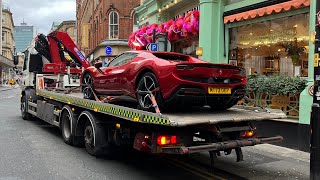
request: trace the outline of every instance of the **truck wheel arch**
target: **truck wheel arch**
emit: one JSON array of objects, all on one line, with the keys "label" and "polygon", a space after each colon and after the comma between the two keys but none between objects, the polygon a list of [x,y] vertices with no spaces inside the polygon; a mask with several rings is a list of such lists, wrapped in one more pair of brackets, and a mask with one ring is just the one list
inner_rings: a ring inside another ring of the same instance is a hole
[{"label": "truck wheel arch", "polygon": [[[73,112],[71,107],[67,105],[65,105],[61,110],[59,118],[59,127],[61,130],[64,141],[68,144],[71,145],[73,144],[74,128],[74,124],[77,119],[76,118],[74,112]],[[64,113],[67,113],[69,115],[69,119],[70,123],[68,131],[69,130],[70,132],[69,139],[64,135],[65,131],[65,125],[63,125],[64,121],[62,117],[63,117]]]},{"label": "truck wheel arch", "polygon": [[21,98],[24,96],[26,96],[28,99],[37,100],[38,98],[36,94],[36,91],[35,90],[30,88],[27,88],[21,92]]},{"label": "truck wheel arch", "polygon": [[[102,155],[106,153],[106,148],[108,148],[108,145],[106,137],[106,132],[102,124],[100,124],[99,119],[97,116],[89,111],[84,111],[80,114],[76,130],[78,135],[82,134],[84,143],[87,151],[89,154],[94,156],[98,156]],[[86,142],[86,138],[85,135],[87,131],[87,130],[92,129],[92,131],[90,134],[93,139],[93,143],[91,145],[91,142]]]},{"label": "truck wheel arch", "polygon": [[84,111],[79,115],[78,120],[76,124],[74,134],[75,132],[75,136],[83,136],[83,133],[82,135],[84,128],[85,124],[88,120],[90,122],[93,128],[94,134],[95,132],[95,127],[93,122],[94,116],[93,118],[91,113],[87,111]]}]

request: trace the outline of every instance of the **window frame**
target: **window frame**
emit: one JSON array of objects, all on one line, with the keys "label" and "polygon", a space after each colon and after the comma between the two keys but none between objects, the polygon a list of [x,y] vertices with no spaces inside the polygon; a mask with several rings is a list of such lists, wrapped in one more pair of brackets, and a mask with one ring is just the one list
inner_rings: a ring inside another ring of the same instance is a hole
[{"label": "window frame", "polygon": [[[119,13],[116,11],[111,11],[109,14],[109,25],[108,23],[109,30],[108,35],[109,39],[119,39]],[[115,30],[114,27],[117,27],[117,36],[116,38],[112,37],[115,35],[114,30]],[[114,20],[114,15],[118,16],[117,17],[117,21],[116,23],[114,22],[110,22]],[[114,33],[111,33],[112,32]]]}]

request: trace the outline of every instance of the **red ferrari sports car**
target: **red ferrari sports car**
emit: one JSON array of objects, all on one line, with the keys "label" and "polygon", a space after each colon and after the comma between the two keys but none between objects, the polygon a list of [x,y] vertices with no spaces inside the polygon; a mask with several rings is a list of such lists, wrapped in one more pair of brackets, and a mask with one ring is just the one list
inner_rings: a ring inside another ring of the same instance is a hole
[{"label": "red ferrari sports car", "polygon": [[81,82],[84,84],[83,89],[84,98],[90,99],[94,99],[93,90],[97,96],[127,96],[136,101],[142,110],[154,111],[151,100],[150,92],[153,93],[161,110],[170,109],[173,107],[183,107],[202,106],[209,105],[212,109],[219,110],[224,110],[229,108],[236,104],[245,94],[246,81],[245,70],[239,67],[225,64],[213,64],[183,54],[163,52],[137,51],[128,51],[116,57],[108,63],[106,67],[102,67],[102,62],[98,63],[93,66],[86,69],[82,75]]}]

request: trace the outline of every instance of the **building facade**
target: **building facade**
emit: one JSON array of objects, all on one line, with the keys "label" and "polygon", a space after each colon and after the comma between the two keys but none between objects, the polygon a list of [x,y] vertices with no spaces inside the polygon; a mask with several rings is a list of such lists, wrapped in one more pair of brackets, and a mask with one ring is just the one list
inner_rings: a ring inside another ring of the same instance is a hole
[{"label": "building facade", "polygon": [[19,25],[21,26],[15,26],[14,29],[14,35],[16,50],[16,52],[22,52],[30,45],[32,41],[35,37],[37,34],[37,30],[35,26],[28,26],[27,23],[24,22]]},{"label": "building facade", "polygon": [[[164,28],[168,33],[168,37],[170,41],[171,45],[171,51],[178,52],[196,57],[196,49],[199,45],[199,34],[198,30],[191,30],[190,25],[194,28],[194,23],[198,23],[198,19],[195,16],[192,12],[199,12],[199,1],[193,1],[173,0],[175,1],[168,0],[164,1],[158,0],[154,1],[150,0],[143,0],[142,5],[135,9],[138,15],[137,21],[139,28],[147,27],[145,34],[149,35],[149,30],[154,28],[152,24],[162,24],[163,26],[158,31]],[[184,31],[181,29],[187,29],[183,27],[189,27],[188,31]],[[196,21],[191,19],[197,19]],[[200,27],[195,27],[197,29]]]},{"label": "building facade", "polygon": [[[111,57],[117,55],[115,52],[124,52],[122,51],[118,51],[118,49],[129,50],[129,46],[122,42],[126,42],[130,34],[134,30],[135,24],[136,24],[134,20],[136,15],[133,9],[140,5],[140,0],[112,0],[108,1],[96,0],[77,0],[77,9],[76,13],[77,21],[77,43],[79,47],[90,59],[90,61],[96,61],[109,56]],[[104,52],[104,50],[109,43],[106,41],[110,40],[114,50],[112,54],[106,55],[105,53],[101,54],[94,53],[95,51]]]},{"label": "building facade", "polygon": [[13,34],[14,24],[12,16],[12,14],[7,6],[3,6],[2,11],[2,55],[7,58],[11,60],[13,60],[14,50],[14,39]]},{"label": "building facade", "polygon": [[56,30],[61,23],[62,22],[53,22],[51,27],[50,32]]},{"label": "building facade", "polygon": [[[7,59],[7,62],[13,61],[13,57],[15,52],[15,47],[13,35],[14,24],[12,14],[9,7],[3,4],[2,7],[2,56]],[[10,67],[12,66],[8,66],[5,64],[2,65],[1,70],[2,76],[1,74],[2,80],[11,78],[10,73]]]},{"label": "building facade", "polygon": [[[289,42],[295,43],[299,46],[307,49],[309,45],[310,7],[310,0],[269,1],[263,0],[223,0],[219,1],[207,0],[194,1],[168,0],[144,0],[141,6],[135,9],[138,15],[138,21],[139,27],[147,27],[151,24],[159,24],[176,19],[182,16],[186,16],[189,11],[200,11],[200,33],[189,36],[171,42],[173,46],[172,51],[193,55],[194,56],[196,51],[196,47],[200,47],[202,51],[200,58],[207,61],[217,63],[232,63],[246,68],[248,75],[254,72],[270,75],[281,75],[292,76],[299,75],[304,77],[308,77],[308,51],[302,54],[298,62],[300,70],[295,73],[295,60],[288,56],[285,50],[284,45]],[[168,31],[175,28],[180,22],[167,27]]]},{"label": "building facade", "polygon": [[67,20],[69,21],[64,21],[57,26],[56,30],[64,32],[66,32],[76,44],[77,41],[76,34],[77,31],[76,28],[76,21],[74,20]]}]

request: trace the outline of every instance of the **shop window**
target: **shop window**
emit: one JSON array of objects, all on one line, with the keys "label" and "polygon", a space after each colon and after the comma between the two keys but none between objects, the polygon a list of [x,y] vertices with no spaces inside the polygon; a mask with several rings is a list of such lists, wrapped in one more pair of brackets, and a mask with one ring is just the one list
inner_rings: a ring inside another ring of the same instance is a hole
[{"label": "shop window", "polygon": [[187,39],[182,39],[173,43],[173,52],[177,52],[195,57],[197,58],[196,51],[196,49],[199,45],[199,36],[193,36],[195,37],[185,38]]},{"label": "shop window", "polygon": [[[308,34],[309,30],[309,13],[265,21],[229,29],[230,38],[229,51],[229,63],[232,64],[244,67],[248,75],[255,73],[263,74],[267,75],[304,76],[304,77],[308,76],[308,44],[309,38]],[[291,54],[287,52],[289,44],[296,47]],[[303,52],[298,53],[296,49],[303,49]],[[292,55],[293,54],[299,54],[298,59]]]},{"label": "shop window", "polygon": [[109,39],[118,39],[119,35],[119,16],[117,12],[115,11],[113,11],[109,13]]}]

